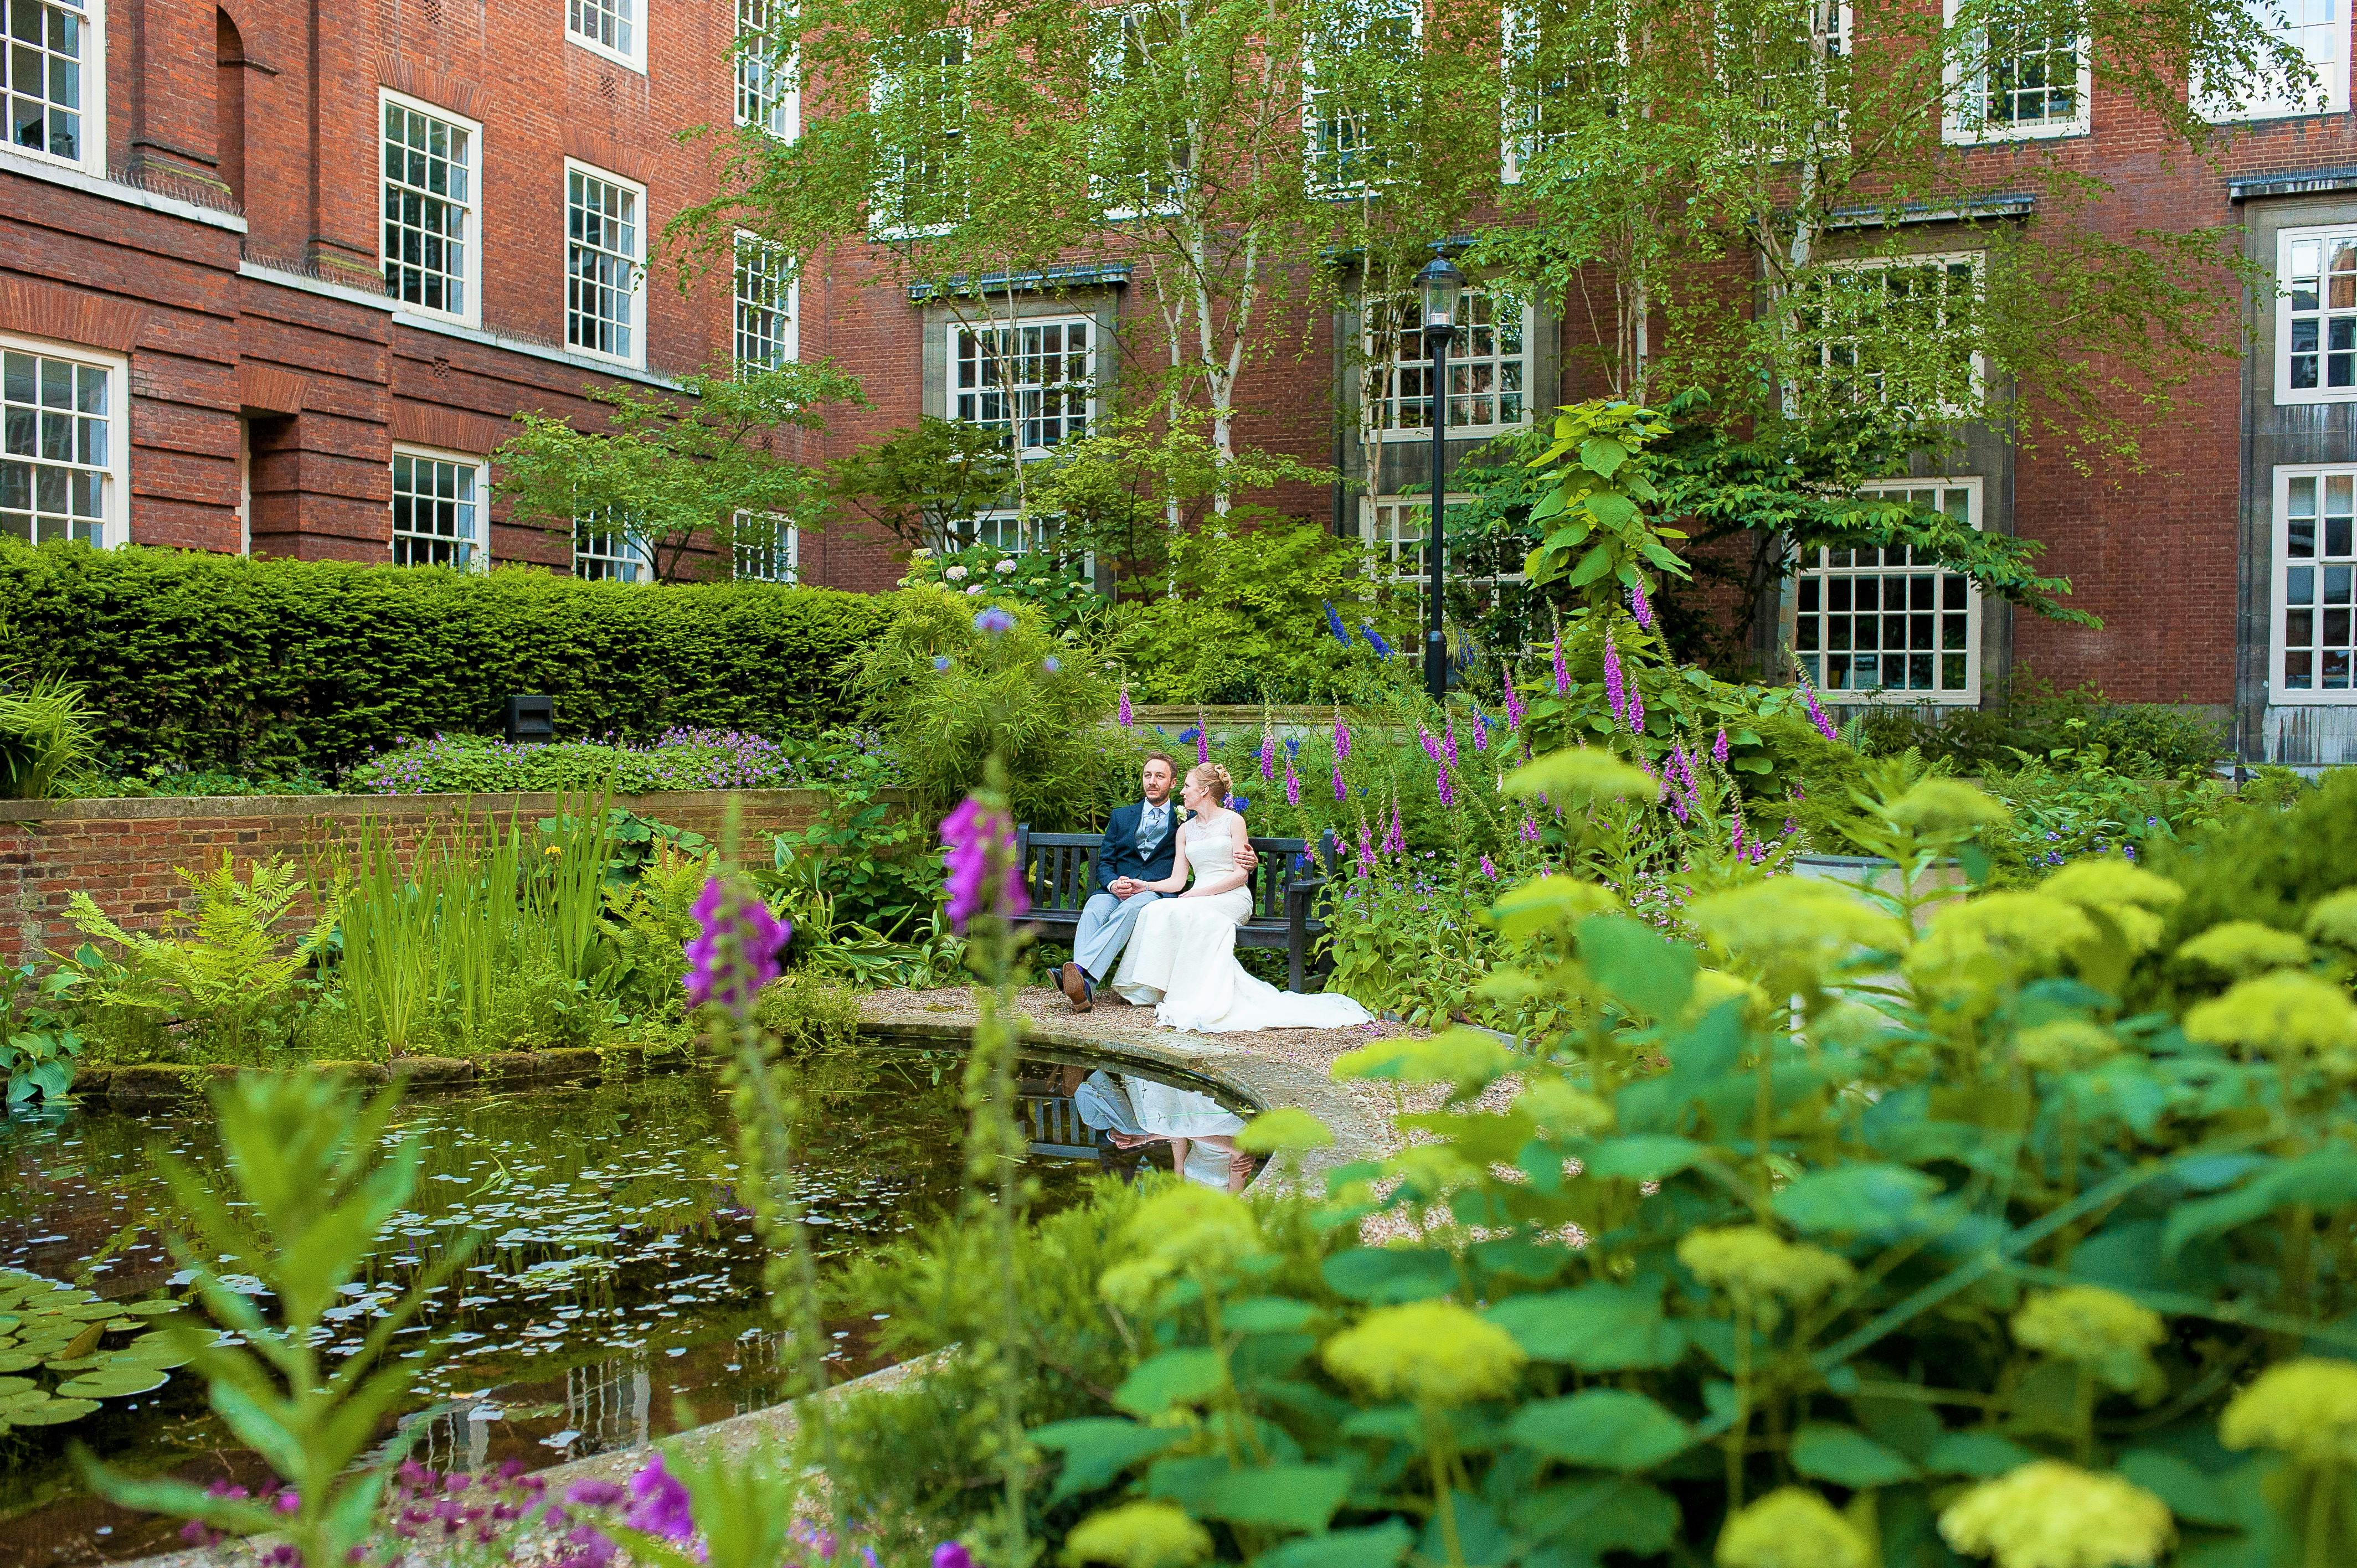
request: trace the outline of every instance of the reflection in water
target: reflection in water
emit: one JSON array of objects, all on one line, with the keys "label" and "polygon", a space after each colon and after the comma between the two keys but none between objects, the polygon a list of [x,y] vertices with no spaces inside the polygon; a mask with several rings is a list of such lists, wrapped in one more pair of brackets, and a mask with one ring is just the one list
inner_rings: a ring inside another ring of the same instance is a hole
[{"label": "reflection in water", "polygon": [[[329,1358],[358,1348],[371,1321],[469,1234],[476,1250],[405,1334],[420,1358],[428,1335],[448,1345],[383,1436],[414,1438],[414,1456],[437,1469],[479,1469],[514,1458],[532,1467],[621,1447],[775,1402],[791,1381],[791,1347],[761,1300],[761,1251],[734,1189],[736,1140],[725,1090],[709,1075],[687,1073],[620,1082],[411,1099],[396,1124],[425,1145],[417,1191],[332,1316]],[[145,1115],[81,1112],[0,1121],[0,1262],[86,1283],[109,1299],[135,1299],[186,1284],[162,1243],[174,1212],[150,1147],[219,1174],[221,1161],[208,1112],[181,1110]],[[954,1059],[922,1052],[864,1051],[823,1058],[802,1077],[796,1180],[822,1262],[838,1263],[954,1211],[962,1190],[963,1131]],[[64,1455],[75,1440],[131,1472],[263,1487],[269,1476],[208,1410],[200,1382],[188,1374],[65,1427],[5,1434],[0,1450],[0,1568],[108,1561],[177,1547],[177,1525],[115,1509],[83,1493]],[[1027,1060],[1020,1073],[1044,1206],[1067,1203],[1099,1167],[1133,1176],[1141,1158],[1179,1146],[1141,1103],[1127,1122],[1091,1122],[1084,1069]],[[829,1359],[843,1378],[874,1369],[873,1319],[831,1319]],[[1203,1096],[1150,1086],[1201,1103],[1196,1113],[1227,1116]],[[1135,1101],[1143,1080],[1105,1079]],[[1206,1179],[1200,1153],[1188,1172]]]},{"label": "reflection in water", "polygon": [[1109,1162],[1114,1155],[1135,1156],[1161,1148],[1189,1181],[1232,1192],[1242,1192],[1254,1173],[1254,1162],[1234,1148],[1233,1136],[1243,1129],[1244,1120],[1203,1093],[1134,1075],[1066,1065],[1058,1070],[1056,1096],[1027,1095],[1024,1103],[1033,1154]]}]

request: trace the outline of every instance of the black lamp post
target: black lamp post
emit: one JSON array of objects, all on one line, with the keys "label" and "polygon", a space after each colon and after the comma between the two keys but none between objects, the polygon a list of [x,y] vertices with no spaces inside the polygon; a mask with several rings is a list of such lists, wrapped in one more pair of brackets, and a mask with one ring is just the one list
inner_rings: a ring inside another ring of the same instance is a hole
[{"label": "black lamp post", "polygon": [[1422,329],[1431,356],[1430,413],[1432,429],[1430,506],[1427,547],[1429,597],[1424,670],[1427,693],[1436,703],[1446,701],[1448,663],[1443,616],[1444,595],[1446,442],[1448,372],[1447,353],[1453,336],[1463,283],[1463,274],[1440,253],[1418,274],[1422,295]]}]

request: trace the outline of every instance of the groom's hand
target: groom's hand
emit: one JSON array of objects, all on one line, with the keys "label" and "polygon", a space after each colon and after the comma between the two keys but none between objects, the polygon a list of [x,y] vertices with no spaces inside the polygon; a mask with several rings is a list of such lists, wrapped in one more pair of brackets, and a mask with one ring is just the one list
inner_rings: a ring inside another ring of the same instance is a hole
[{"label": "groom's hand", "polygon": [[1135,878],[1122,876],[1114,879],[1109,886],[1108,889],[1116,898],[1125,899],[1135,894],[1139,888],[1139,885]]}]

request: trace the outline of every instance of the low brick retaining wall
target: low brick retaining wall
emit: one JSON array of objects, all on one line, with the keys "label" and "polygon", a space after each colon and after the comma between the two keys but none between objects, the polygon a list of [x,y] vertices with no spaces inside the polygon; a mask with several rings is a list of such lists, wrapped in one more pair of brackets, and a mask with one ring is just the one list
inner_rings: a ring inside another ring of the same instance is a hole
[{"label": "low brick retaining wall", "polygon": [[[64,918],[70,893],[87,890],[108,915],[127,929],[154,929],[161,916],[192,903],[175,867],[202,868],[228,851],[240,867],[275,855],[316,865],[331,845],[355,838],[363,822],[373,821],[380,831],[412,843],[429,832],[461,822],[504,824],[511,814],[527,825],[557,813],[565,798],[547,792],[451,795],[153,798],[49,801],[0,801],[0,966],[21,963],[51,950],[70,950],[83,939]],[[612,805],[719,841],[730,791],[679,791],[613,799]],[[742,830],[749,838],[807,825],[820,814],[827,797],[813,789],[740,791]]]}]

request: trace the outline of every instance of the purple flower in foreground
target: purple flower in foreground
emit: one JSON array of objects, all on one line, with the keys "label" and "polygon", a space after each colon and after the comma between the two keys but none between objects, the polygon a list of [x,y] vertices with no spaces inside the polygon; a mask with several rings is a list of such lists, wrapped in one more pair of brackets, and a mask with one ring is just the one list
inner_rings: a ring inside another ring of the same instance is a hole
[{"label": "purple flower in foreground", "polygon": [[1485,752],[1489,742],[1489,722],[1485,713],[1476,702],[1472,706],[1472,713],[1475,723],[1474,745],[1477,752]]},{"label": "purple flower in foreground", "polygon": [[1542,842],[1542,833],[1534,813],[1527,812],[1518,834],[1523,842],[1537,843]]},{"label": "purple flower in foreground", "polygon": [[791,924],[779,920],[759,897],[736,887],[719,876],[712,876],[693,908],[701,934],[684,945],[689,966],[683,983],[691,1007],[715,1002],[741,1018],[760,989],[780,973],[778,959],[791,937]]},{"label": "purple flower in foreground", "polygon": [[1654,617],[1644,587],[1641,581],[1631,586],[1629,596],[1632,612],[1641,628],[1650,631],[1654,628]]},{"label": "purple flower in foreground", "polygon": [[695,1531],[686,1487],[667,1473],[662,1455],[657,1452],[631,1479],[630,1487],[633,1501],[623,1520],[625,1527],[676,1542],[690,1541]]},{"label": "purple flower in foreground", "polygon": [[1524,705],[1520,700],[1517,690],[1510,674],[1504,685],[1504,700],[1507,715],[1507,723],[1510,732],[1520,730],[1525,711]]},{"label": "purple flower in foreground", "polygon": [[1398,804],[1395,799],[1392,805],[1390,824],[1381,848],[1386,853],[1405,853],[1407,848],[1404,832],[1404,826]]},{"label": "purple flower in foreground", "polygon": [[1275,762],[1276,744],[1273,732],[1265,732],[1259,753],[1260,770],[1265,779],[1272,780],[1275,778]]},{"label": "purple flower in foreground", "polygon": [[932,1552],[930,1568],[976,1568],[974,1559],[965,1546],[953,1541],[939,1544]]},{"label": "purple flower in foreground", "polygon": [[1335,800],[1339,802],[1347,799],[1347,789],[1339,761],[1335,764],[1332,779]]},{"label": "purple flower in foreground", "polygon": [[574,1483],[565,1492],[564,1500],[576,1506],[589,1507],[610,1507],[622,1501],[629,1494],[620,1484],[604,1478],[589,1478]]},{"label": "purple flower in foreground", "polygon": [[1288,805],[1297,808],[1300,805],[1301,782],[1292,765],[1292,760],[1288,757],[1285,777],[1285,789]]},{"label": "purple flower in foreground", "polygon": [[1489,855],[1485,854],[1480,857],[1479,865],[1483,875],[1491,880],[1496,880],[1499,875],[1498,870]]},{"label": "purple flower in foreground", "polygon": [[1335,749],[1338,760],[1347,759],[1351,753],[1351,733],[1344,723],[1339,706],[1336,710],[1333,727]]},{"label": "purple flower in foreground", "polygon": [[948,915],[954,929],[963,934],[974,916],[993,913],[1013,920],[1030,908],[1015,847],[1015,827],[1006,813],[970,796],[942,823],[941,832],[946,849]]},{"label": "purple flower in foreground", "polygon": [[1559,695],[1567,695],[1571,685],[1559,625],[1554,633],[1553,660],[1555,683]]},{"label": "purple flower in foreground", "polygon": [[1456,768],[1458,761],[1458,750],[1453,721],[1453,714],[1447,715],[1442,741],[1442,748],[1448,767]]},{"label": "purple flower in foreground", "polygon": [[1641,688],[1632,674],[1628,683],[1627,717],[1632,736],[1642,736],[1645,732],[1645,713]]},{"label": "purple flower in foreground", "polygon": [[977,613],[974,618],[974,624],[976,629],[992,636],[998,636],[1013,628],[1016,623],[1013,616],[1003,608],[994,606]]},{"label": "purple flower in foreground", "polygon": [[1838,740],[1838,732],[1821,708],[1813,687],[1803,671],[1801,681],[1801,688],[1806,711],[1814,725],[1828,741]]},{"label": "purple flower in foreground", "polygon": [[1604,676],[1610,710],[1616,722],[1626,722],[1628,707],[1622,673],[1614,639],[1608,630],[1605,640],[1603,655]]},{"label": "purple flower in foreground", "polygon": [[1121,684],[1118,712],[1118,721],[1121,727],[1126,729],[1135,728],[1135,722],[1131,696],[1125,678]]},{"label": "purple flower in foreground", "polygon": [[1729,754],[1729,740],[1725,727],[1721,726],[1718,730],[1713,745],[1711,754],[1715,762],[1723,765],[1727,763]]},{"label": "purple flower in foreground", "polygon": [[1444,765],[1437,771],[1436,789],[1439,802],[1445,807],[1452,807],[1455,800],[1453,786],[1449,768]]}]

